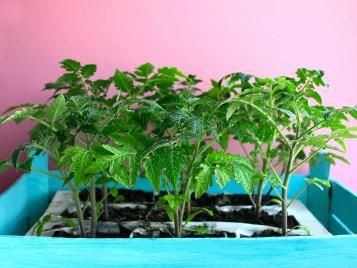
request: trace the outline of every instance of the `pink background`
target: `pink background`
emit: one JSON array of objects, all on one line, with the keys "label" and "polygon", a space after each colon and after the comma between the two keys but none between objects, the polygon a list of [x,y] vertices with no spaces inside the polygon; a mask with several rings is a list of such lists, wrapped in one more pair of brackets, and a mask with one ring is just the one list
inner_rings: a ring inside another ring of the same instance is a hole
[{"label": "pink background", "polygon": [[[111,75],[115,68],[131,70],[137,65],[149,61],[159,65],[174,65],[189,73],[195,73],[205,80],[211,78],[218,79],[224,74],[236,71],[251,73],[262,76],[293,75],[296,68],[301,67],[324,69],[331,88],[322,93],[327,103],[336,106],[356,104],[357,72],[357,1],[336,0],[314,1],[310,0],[282,1],[177,0],[173,1],[163,0],[142,1],[136,0],[99,0],[95,1],[53,0],[0,0],[0,110],[3,111],[7,106],[26,102],[46,101],[48,95],[40,91],[45,83],[53,80],[61,73],[57,62],[64,58],[75,58],[86,63],[95,63],[99,65],[98,77]],[[348,146],[351,166],[342,163],[332,168],[332,175],[357,192],[357,141],[349,141]],[[13,124],[0,128],[0,158],[8,156],[12,148],[25,140],[29,125],[19,127]],[[0,193],[18,177],[13,171],[2,176],[0,183]]]}]

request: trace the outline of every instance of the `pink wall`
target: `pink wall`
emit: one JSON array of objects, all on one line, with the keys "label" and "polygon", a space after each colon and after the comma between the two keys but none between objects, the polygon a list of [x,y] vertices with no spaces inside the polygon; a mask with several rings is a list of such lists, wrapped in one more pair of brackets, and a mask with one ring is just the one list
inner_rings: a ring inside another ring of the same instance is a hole
[{"label": "pink wall", "polygon": [[[99,67],[98,75],[110,76],[115,68],[130,69],[148,60],[159,65],[175,65],[187,72],[197,73],[202,79],[217,78],[229,72],[240,71],[265,76],[285,74],[292,75],[295,69],[301,66],[324,69],[331,87],[323,93],[329,105],[356,105],[357,37],[357,1],[335,0],[316,1],[306,0],[287,1],[193,0],[154,0],[150,1],[128,0],[99,0],[95,1],[65,0],[0,0],[0,111],[10,105],[26,102],[45,101],[48,95],[40,91],[44,83],[55,79],[60,72],[57,62],[63,58],[72,57],[87,63],[97,63]],[[348,142],[350,165],[340,164],[332,169],[332,176],[338,178],[347,185],[357,191],[357,141]],[[9,126],[0,129],[0,157],[8,156],[12,147],[26,140],[26,127]],[[16,175],[10,172],[1,182],[0,191],[12,182]]]}]

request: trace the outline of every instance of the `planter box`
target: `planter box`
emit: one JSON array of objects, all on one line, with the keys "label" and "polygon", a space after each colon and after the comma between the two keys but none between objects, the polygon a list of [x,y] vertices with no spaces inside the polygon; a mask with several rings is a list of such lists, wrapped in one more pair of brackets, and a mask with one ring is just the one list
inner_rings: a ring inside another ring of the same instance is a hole
[{"label": "planter box", "polygon": [[[356,267],[357,245],[357,235],[318,237],[263,238],[249,239],[216,239],[212,238],[200,239],[82,239],[7,236],[25,234],[44,212],[48,206],[55,192],[60,189],[61,183],[48,176],[33,172],[21,177],[13,186],[0,196],[0,234],[6,236],[0,236],[0,255],[2,267],[17,267],[30,266],[36,263],[36,267],[79,267],[83,266],[94,267],[99,265],[108,266],[153,266],[158,267],[172,265],[183,267],[202,265],[211,266],[233,266],[248,267],[264,265],[295,266],[310,267],[315,265],[326,267]],[[357,196],[342,186],[338,182],[331,180],[332,185],[331,189],[322,192],[312,187],[299,199],[333,235],[357,233]],[[328,179],[328,164],[320,160],[317,165],[310,168],[310,176]],[[291,195],[295,194],[305,184],[304,175],[294,175]],[[47,156],[42,156],[37,158],[34,164],[43,170],[47,167]],[[240,193],[241,189],[232,183],[223,188],[223,192]],[[139,179],[136,189],[152,190],[146,182]],[[221,191],[217,185],[210,188],[210,193],[217,193]],[[61,258],[60,262],[56,261],[57,255]]]},{"label": "planter box", "polygon": [[[79,231],[66,226],[65,221],[60,215],[66,211],[70,212],[71,210],[75,211],[75,204],[70,191],[57,191],[51,202],[39,221],[47,215],[52,215],[52,220],[44,224],[42,236],[53,236],[56,231],[64,231],[72,234],[74,230],[77,234]],[[190,230],[198,226],[206,225],[208,229],[220,231],[229,233],[239,237],[243,236],[248,237],[261,232],[269,230],[275,231],[279,231],[279,228],[264,225],[233,222],[216,222],[214,221],[198,222],[194,220],[186,225],[186,229]],[[307,228],[313,236],[328,236],[332,235],[327,230],[313,215],[303,204],[300,200],[296,200],[288,209],[288,214],[294,217],[298,221],[299,225]],[[102,222],[98,221],[98,230],[106,234],[118,234],[120,229],[117,222]],[[130,222],[122,222],[121,225],[127,229],[132,231],[132,235],[142,229],[142,225],[140,221],[132,221]],[[216,206],[218,211],[229,211],[250,208],[252,206]],[[122,207],[146,207],[148,204],[139,203],[120,203],[114,205]],[[277,214],[280,210],[280,206],[271,206],[263,207],[263,210],[270,214]],[[297,236],[307,235],[306,231],[302,230],[290,230],[289,235]],[[164,228],[171,223],[150,222],[151,226]],[[36,235],[36,227],[38,223],[37,221],[30,230],[25,234],[29,236]],[[86,221],[85,227],[89,233],[90,228],[90,221]],[[76,222],[77,220],[72,219]]]}]

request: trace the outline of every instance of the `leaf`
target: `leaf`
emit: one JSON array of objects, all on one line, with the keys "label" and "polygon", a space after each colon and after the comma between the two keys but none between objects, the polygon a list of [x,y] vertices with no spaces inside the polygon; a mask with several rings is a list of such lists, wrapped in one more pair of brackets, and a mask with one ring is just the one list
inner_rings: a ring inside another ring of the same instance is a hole
[{"label": "leaf", "polygon": [[113,160],[114,159],[110,156],[102,155],[104,156],[100,156],[96,157],[95,161],[92,162],[86,169],[86,173],[92,174],[96,174],[104,171],[109,168],[110,165]]},{"label": "leaf", "polygon": [[233,103],[230,105],[229,106],[227,110],[226,116],[226,120],[228,121],[236,110],[239,108],[240,104],[238,103]]},{"label": "leaf", "polygon": [[112,197],[116,198],[118,194],[118,188],[116,187],[114,187],[110,189],[110,193],[112,196]]},{"label": "leaf", "polygon": [[83,184],[85,185],[89,184],[91,179],[93,179],[94,175],[88,176],[89,175],[85,173],[86,168],[92,163],[92,156],[89,152],[85,151],[81,153],[76,155],[72,158],[72,162],[70,166],[70,170],[73,172],[74,176],[74,180],[77,187],[78,187]]},{"label": "leaf", "polygon": [[64,151],[62,156],[60,160],[60,165],[62,166],[71,163],[72,159],[75,155],[80,153],[84,151],[84,149],[78,146],[73,146],[68,148]]},{"label": "leaf", "polygon": [[62,68],[63,68],[68,71],[72,71],[74,72],[79,71],[79,70],[81,66],[79,62],[71,59],[66,59],[60,62]]},{"label": "leaf", "polygon": [[16,168],[18,168],[18,161],[21,153],[26,150],[26,149],[28,145],[29,144],[21,144],[23,145],[19,145],[13,152],[11,157],[11,161],[12,165]]},{"label": "leaf", "polygon": [[282,200],[279,198],[278,197],[270,199],[269,203],[273,203],[278,205],[281,206],[282,204]]},{"label": "leaf", "polygon": [[66,226],[73,228],[76,228],[76,224],[72,219],[63,217],[62,218],[64,221]]},{"label": "leaf", "polygon": [[212,183],[212,175],[211,170],[209,166],[205,164],[201,164],[200,167],[203,169],[196,175],[195,180],[196,180],[195,197],[196,199],[200,197],[206,192],[207,192],[208,188]]},{"label": "leaf", "polygon": [[331,187],[331,183],[328,181],[323,179],[315,178],[307,178],[305,179],[308,184],[309,185],[313,185],[320,189],[322,191],[324,190],[323,186],[330,187]]},{"label": "leaf", "polygon": [[322,99],[319,93],[313,90],[308,90],[306,93],[307,96],[313,98],[317,103],[321,105],[322,103]]},{"label": "leaf", "polygon": [[112,162],[110,167],[109,172],[113,179],[117,182],[121,184],[125,187],[128,188],[130,185],[129,179],[129,175],[126,170],[126,168],[125,168],[120,160],[118,162],[118,160]]},{"label": "leaf", "polygon": [[85,78],[88,78],[92,76],[96,72],[97,68],[98,67],[94,64],[90,64],[83,66],[81,69],[82,76]]},{"label": "leaf", "polygon": [[281,108],[277,108],[277,110],[285,114],[291,119],[295,118],[295,117],[294,113],[289,110]]},{"label": "leaf", "polygon": [[306,232],[307,235],[312,236],[313,234],[308,227],[301,225],[296,225],[298,226],[294,226],[291,230],[296,229],[300,229]]},{"label": "leaf", "polygon": [[9,161],[4,160],[0,160],[0,175],[8,170],[9,166],[10,166],[8,162]]},{"label": "leaf", "polygon": [[160,163],[157,158],[157,157],[152,156],[145,159],[144,164],[144,166],[145,174],[147,178],[156,191],[159,191],[160,189],[161,180],[162,172],[160,165]]},{"label": "leaf", "polygon": [[216,167],[215,171],[215,175],[216,179],[218,185],[222,188],[230,181],[231,177],[231,175],[229,169],[225,167]]},{"label": "leaf", "polygon": [[254,189],[254,179],[255,171],[254,173],[253,169],[249,168],[245,165],[240,165],[238,164],[233,167],[234,174],[234,178],[237,183],[242,183],[243,187],[248,194],[252,194]]},{"label": "leaf", "polygon": [[345,158],[339,155],[332,153],[326,153],[326,156],[331,158],[339,160],[349,165],[350,165],[350,162]]},{"label": "leaf", "polygon": [[184,161],[184,156],[182,151],[177,147],[169,146],[171,147],[166,147],[163,151],[162,160],[160,161],[164,161],[166,165],[166,175],[169,180],[172,184],[172,185],[176,186],[178,181],[178,178],[181,172],[181,167]]},{"label": "leaf", "polygon": [[103,148],[114,155],[116,159],[121,159],[123,161],[125,160],[127,156],[131,155],[132,153],[126,149],[125,149],[121,147],[116,147],[106,144],[102,145]]},{"label": "leaf", "polygon": [[130,186],[134,186],[136,183],[137,178],[138,178],[140,167],[139,163],[136,160],[135,156],[133,156],[129,158],[129,182]]},{"label": "leaf", "polygon": [[19,123],[25,120],[30,120],[39,121],[37,117],[36,119],[37,114],[41,111],[41,107],[43,106],[37,105],[33,105],[31,106],[27,106],[23,108],[20,110],[15,111],[12,115],[7,115],[0,117],[0,124],[4,124],[10,121],[14,121],[17,123]]},{"label": "leaf", "polygon": [[129,92],[134,89],[133,80],[119,70],[117,69],[113,77],[113,81],[116,88],[125,92]]},{"label": "leaf", "polygon": [[75,183],[77,187],[81,186],[82,184],[87,185],[94,176],[92,175],[89,176],[86,172],[87,167],[91,165],[93,161],[93,155],[89,152],[82,148],[78,146],[73,146],[75,147],[71,147],[64,151],[64,154],[61,160],[61,161],[62,166],[63,164],[68,163],[70,167],[70,171],[73,172],[73,175]]},{"label": "leaf", "polygon": [[208,215],[212,217],[213,215],[213,211],[209,209],[205,208],[199,208],[199,209],[189,215],[188,216],[185,220],[185,225],[192,221],[196,216],[203,213],[207,213]]},{"label": "leaf", "polygon": [[47,111],[47,114],[51,120],[51,125],[54,126],[55,122],[63,117],[63,114],[67,111],[67,107],[65,97],[61,94],[56,97],[56,98],[49,107]]},{"label": "leaf", "polygon": [[152,73],[155,67],[153,64],[149,63],[144,63],[146,64],[143,64],[136,68],[137,70],[137,72],[135,72],[141,76],[146,77],[147,77]]},{"label": "leaf", "polygon": [[223,134],[225,135],[220,135],[219,138],[218,142],[222,149],[226,151],[228,148],[229,141],[230,139],[230,135],[228,134]]}]

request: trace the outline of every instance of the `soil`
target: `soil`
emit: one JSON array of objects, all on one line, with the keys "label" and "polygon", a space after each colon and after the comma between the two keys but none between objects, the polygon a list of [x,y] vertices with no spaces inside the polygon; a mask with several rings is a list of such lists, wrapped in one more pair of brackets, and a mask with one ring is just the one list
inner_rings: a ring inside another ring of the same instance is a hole
[{"label": "soil", "polygon": [[[211,221],[224,222],[237,222],[272,226],[281,228],[281,213],[274,215],[270,215],[263,210],[258,220],[252,207],[237,211],[223,212],[216,209],[216,206],[222,206],[251,205],[250,201],[248,196],[242,195],[223,194],[215,195],[209,195],[205,194],[200,199],[196,200],[192,196],[192,213],[200,207],[204,207],[213,211],[213,216],[203,213],[197,215],[193,220],[203,222]],[[158,222],[165,222],[169,221],[164,208],[159,208],[154,204],[163,193],[156,194],[135,190],[124,190],[120,189],[119,193],[124,200],[116,204],[127,203],[145,204],[146,208],[138,206],[134,208],[127,208],[109,207],[109,217],[109,221],[118,222],[120,229],[120,234],[97,234],[97,238],[128,238],[131,232],[120,225],[121,222],[127,221]],[[231,234],[216,231],[215,233],[209,233],[187,232],[182,236],[186,237],[235,237],[235,234]],[[133,237],[146,237],[159,238],[172,237],[171,233],[155,230],[144,236],[137,234]],[[258,234],[254,234],[253,237],[264,237],[281,236],[280,232],[275,232],[271,230],[267,230]],[[292,228],[300,224],[293,216],[288,216],[288,228]],[[80,199],[85,202],[88,198],[88,191],[85,190],[80,193]],[[73,237],[73,235],[61,231],[56,233],[55,236],[66,237]],[[76,214],[65,211],[62,216],[69,218],[76,218]],[[103,199],[103,193],[101,189],[97,189],[96,194],[97,200]],[[84,218],[88,219],[91,217],[89,208],[84,211]],[[97,220],[102,221],[108,220],[104,218],[104,213]],[[113,202],[113,197],[109,196],[108,200],[109,204]],[[265,201],[270,198],[264,197]]]}]

